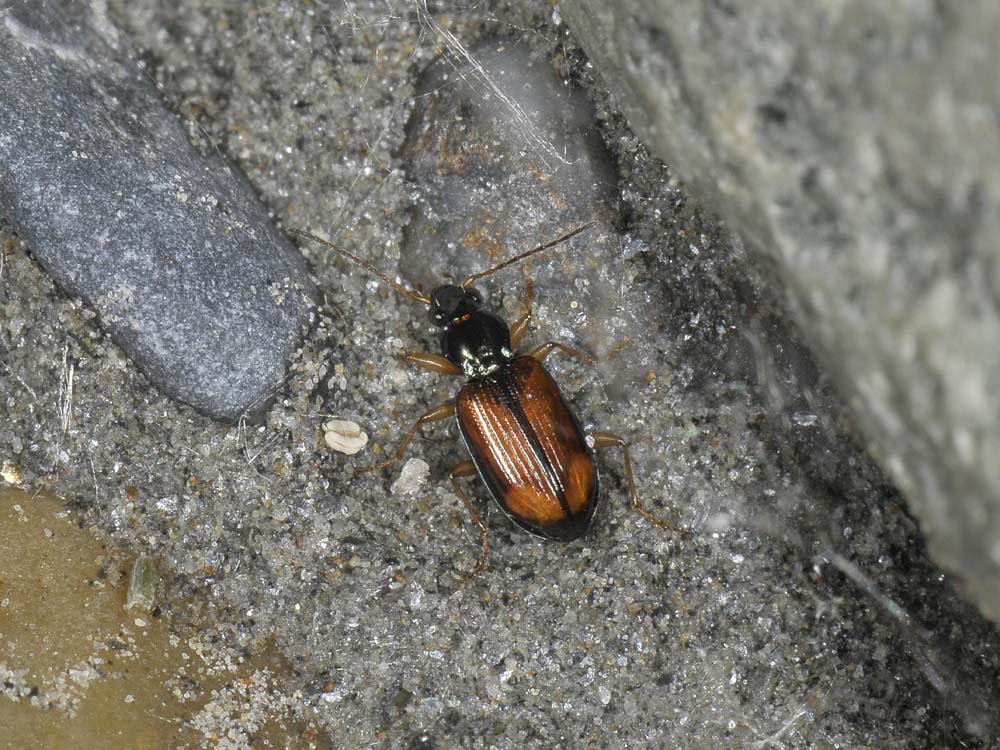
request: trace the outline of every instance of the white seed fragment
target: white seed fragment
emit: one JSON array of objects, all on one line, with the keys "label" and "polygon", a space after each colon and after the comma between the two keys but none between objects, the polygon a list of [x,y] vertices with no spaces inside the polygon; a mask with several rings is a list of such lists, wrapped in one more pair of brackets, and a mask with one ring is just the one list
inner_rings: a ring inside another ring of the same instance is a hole
[{"label": "white seed fragment", "polygon": [[368,441],[368,436],[357,423],[347,420],[330,420],[321,425],[324,432],[324,439],[328,447],[347,455],[353,455],[362,450]]}]

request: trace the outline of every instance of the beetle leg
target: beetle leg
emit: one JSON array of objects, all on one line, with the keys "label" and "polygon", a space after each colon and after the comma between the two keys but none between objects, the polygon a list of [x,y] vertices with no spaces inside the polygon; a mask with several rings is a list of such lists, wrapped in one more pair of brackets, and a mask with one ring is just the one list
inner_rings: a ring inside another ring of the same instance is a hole
[{"label": "beetle leg", "polygon": [[590,436],[593,441],[593,448],[597,450],[612,447],[620,447],[623,452],[625,473],[630,492],[633,507],[648,521],[656,526],[676,532],[683,535],[691,534],[689,530],[661,520],[646,510],[639,500],[634,480],[627,442],[619,436],[606,432],[593,432]]},{"label": "beetle leg", "polygon": [[525,298],[522,305],[525,310],[523,314],[510,328],[510,337],[511,347],[516,350],[521,343],[529,329],[532,315],[533,289],[533,285],[529,276],[525,272]]},{"label": "beetle leg", "polygon": [[466,579],[470,579],[479,573],[486,565],[489,551],[488,534],[487,527],[476,512],[470,500],[459,484],[458,479],[475,476],[477,472],[475,465],[472,461],[464,461],[453,468],[449,475],[456,492],[470,514],[473,520],[480,530],[482,546],[480,557],[472,572],[466,575]]},{"label": "beetle leg", "polygon": [[415,436],[420,427],[426,423],[446,419],[455,416],[455,405],[453,401],[448,401],[429,410],[417,420],[402,441],[393,455],[388,459],[382,462],[355,470],[354,476],[387,468],[401,459],[405,450]]},{"label": "beetle leg", "polygon": [[442,356],[426,352],[410,352],[399,357],[409,364],[441,374],[450,375],[462,375],[463,371],[459,366]]},{"label": "beetle leg", "polygon": [[594,364],[595,360],[591,355],[583,351],[568,346],[559,342],[549,341],[538,346],[528,352],[526,355],[532,357],[541,362],[545,360],[547,356],[557,349],[578,359],[588,364]]}]

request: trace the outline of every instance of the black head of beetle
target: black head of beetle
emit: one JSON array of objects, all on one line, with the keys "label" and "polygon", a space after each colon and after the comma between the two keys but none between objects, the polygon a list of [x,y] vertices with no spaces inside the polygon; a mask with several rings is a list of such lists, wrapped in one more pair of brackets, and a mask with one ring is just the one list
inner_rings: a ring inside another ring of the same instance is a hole
[{"label": "black head of beetle", "polygon": [[429,314],[429,319],[435,326],[446,327],[455,320],[479,310],[483,304],[483,297],[479,290],[473,287],[466,288],[457,285],[448,284],[437,287],[432,291]]},{"label": "black head of beetle", "polygon": [[454,285],[441,285],[431,292],[430,321],[442,329],[440,344],[442,355],[462,369],[468,379],[488,375],[513,358],[508,327],[498,315],[484,308],[482,294],[473,287],[465,287]]}]

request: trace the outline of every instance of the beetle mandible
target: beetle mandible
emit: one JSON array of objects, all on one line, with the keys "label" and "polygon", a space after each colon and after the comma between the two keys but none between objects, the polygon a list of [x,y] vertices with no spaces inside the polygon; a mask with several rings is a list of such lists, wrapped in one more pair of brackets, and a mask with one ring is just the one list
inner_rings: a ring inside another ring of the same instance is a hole
[{"label": "beetle mandible", "polygon": [[598,431],[586,435],[542,362],[556,349],[586,362],[593,362],[588,354],[552,340],[519,355],[515,354],[530,327],[532,286],[528,279],[524,314],[510,327],[498,314],[486,308],[474,282],[533,255],[566,242],[595,224],[589,223],[473,275],[460,284],[442,284],[428,295],[397,283],[373,265],[315,235],[298,229],[290,233],[323,244],[381,279],[398,292],[429,306],[431,323],[441,328],[441,355],[416,351],[403,355],[405,362],[437,373],[467,378],[456,397],[427,411],[414,424],[389,459],[356,471],[356,475],[386,468],[399,461],[423,424],[455,417],[471,459],[458,463],[450,472],[451,483],[479,529],[482,547],[479,559],[469,578],[485,568],[489,552],[488,530],[458,480],[479,474],[499,508],[518,526],[539,537],[566,542],[580,538],[590,527],[599,496],[599,476],[592,450],[621,447],[632,505],[651,524],[683,534],[688,531],[651,515],[641,503],[636,490],[627,443],[613,433]]}]

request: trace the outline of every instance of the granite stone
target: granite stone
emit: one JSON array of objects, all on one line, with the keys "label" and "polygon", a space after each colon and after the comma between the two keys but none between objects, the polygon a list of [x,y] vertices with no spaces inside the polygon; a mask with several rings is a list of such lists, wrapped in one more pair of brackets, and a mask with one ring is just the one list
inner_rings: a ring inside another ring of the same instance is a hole
[{"label": "granite stone", "polygon": [[1000,623],[1000,350],[1000,119],[1000,91],[995,84],[1000,7],[995,3],[820,4],[778,0],[748,4],[694,0],[566,0],[558,7],[636,133],[724,218],[773,269],[796,320],[863,425],[869,448],[903,491],[940,566],[956,574],[969,597],[993,620]]}]

